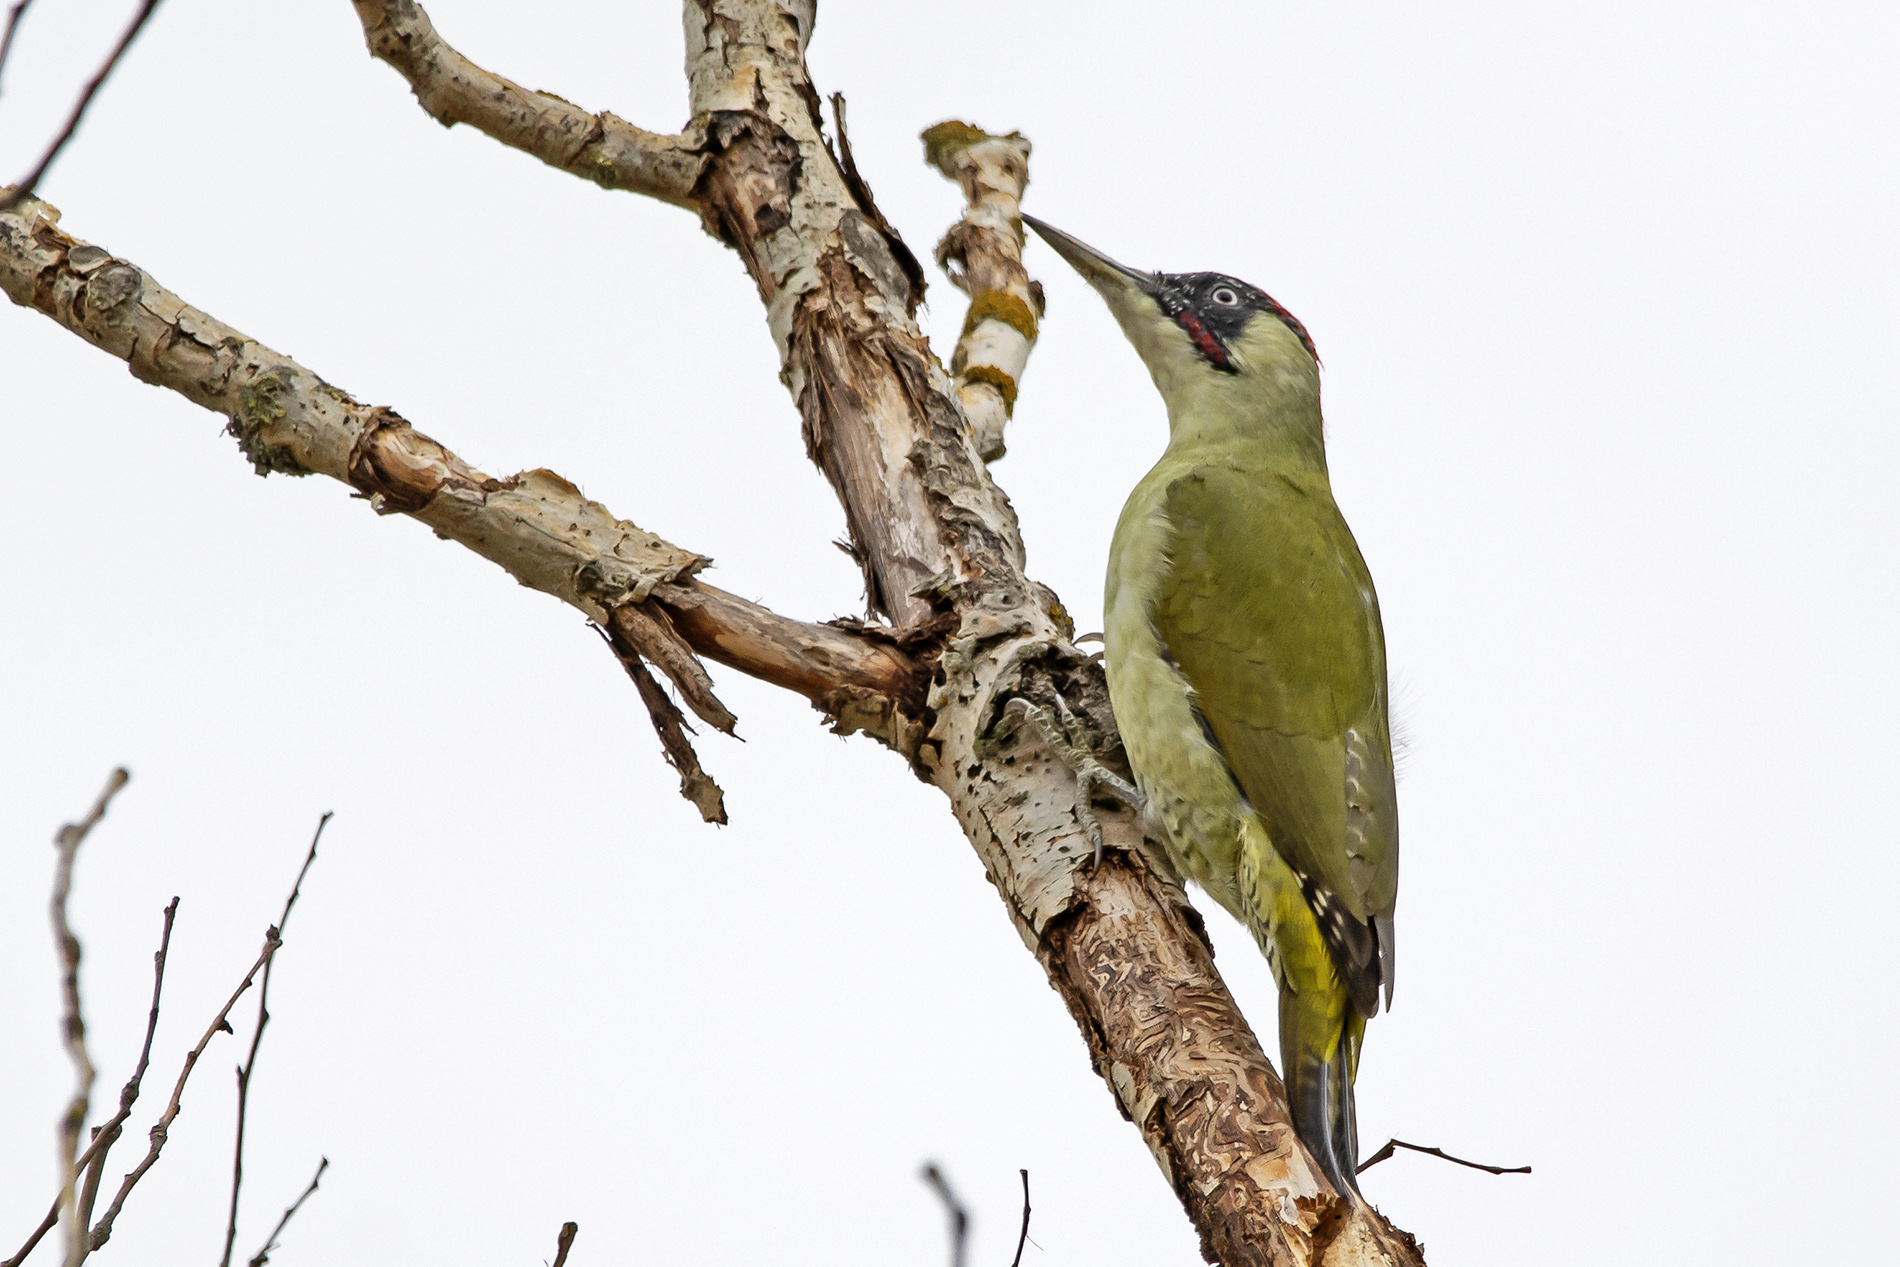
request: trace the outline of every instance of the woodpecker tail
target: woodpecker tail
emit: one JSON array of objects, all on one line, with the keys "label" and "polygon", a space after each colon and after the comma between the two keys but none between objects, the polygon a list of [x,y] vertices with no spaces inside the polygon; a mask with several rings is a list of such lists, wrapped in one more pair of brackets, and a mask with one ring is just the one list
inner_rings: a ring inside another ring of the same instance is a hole
[{"label": "woodpecker tail", "polygon": [[1280,1043],[1285,1083],[1296,1132],[1341,1196],[1356,1197],[1357,1135],[1353,1088],[1365,1020],[1345,999],[1313,997],[1327,992],[1308,989],[1304,994],[1284,989],[1280,996]]}]

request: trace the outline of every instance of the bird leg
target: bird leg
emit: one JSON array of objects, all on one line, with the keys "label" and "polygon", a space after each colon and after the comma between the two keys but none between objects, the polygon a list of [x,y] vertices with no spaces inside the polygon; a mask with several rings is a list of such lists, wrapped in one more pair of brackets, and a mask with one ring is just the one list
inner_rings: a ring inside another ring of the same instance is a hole
[{"label": "bird leg", "polygon": [[1076,817],[1093,847],[1093,865],[1099,868],[1105,849],[1105,840],[1092,806],[1093,797],[1098,789],[1110,792],[1138,815],[1147,813],[1147,800],[1136,787],[1100,763],[1093,754],[1084,724],[1058,694],[1056,698],[1057,714],[1022,697],[1012,698],[1004,712],[1021,716],[1032,724],[1045,742],[1074,774],[1077,782]]}]

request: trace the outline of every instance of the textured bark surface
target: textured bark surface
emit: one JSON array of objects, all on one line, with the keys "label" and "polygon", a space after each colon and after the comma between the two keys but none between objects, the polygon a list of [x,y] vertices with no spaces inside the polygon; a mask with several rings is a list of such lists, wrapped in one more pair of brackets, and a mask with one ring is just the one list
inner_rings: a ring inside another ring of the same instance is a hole
[{"label": "textured bark surface", "polygon": [[[917,675],[914,661],[888,639],[848,628],[795,621],[693,579],[708,560],[618,518],[552,471],[532,470],[500,479],[488,476],[384,407],[365,405],[298,363],[191,306],[135,265],[60,231],[57,211],[35,199],[0,217],[0,286],[15,303],[36,308],[126,364],[141,380],[170,389],[228,418],[227,428],[259,473],[320,474],[351,484],[378,513],[406,513],[503,567],[521,583],[562,599],[617,635],[666,674],[696,716],[729,733],[736,719],[715,696],[696,651],[823,704],[834,695],[881,700]],[[852,728],[880,732],[892,714],[858,705],[851,710]]]},{"label": "textured bark surface", "polygon": [[[1028,143],[971,130],[934,139],[929,159],[963,186],[972,206],[943,249],[973,301],[954,377],[936,358],[912,317],[923,277],[842,148],[832,151],[804,62],[813,6],[764,0],[690,0],[684,5],[691,121],[677,137],[660,136],[508,83],[456,55],[408,0],[358,0],[368,48],[408,78],[434,118],[470,124],[563,170],[686,205],[741,258],[757,286],[811,455],[842,500],[874,620],[818,626],[786,619],[694,579],[705,560],[617,518],[550,471],[490,478],[385,409],[363,405],[302,367],[185,304],[133,265],[62,233],[42,202],[0,218],[0,288],[128,363],[134,373],[221,413],[260,472],[321,473],[352,484],[378,511],[408,513],[586,613],[605,628],[637,681],[651,662],[704,721],[731,728],[694,652],[805,694],[843,731],[864,730],[896,749],[945,794],[1021,935],[1076,1018],[1094,1064],[1196,1224],[1208,1260],[1231,1265],[1421,1263],[1416,1244],[1369,1209],[1333,1193],[1292,1134],[1280,1082],[1218,976],[1200,922],[1159,851],[1124,808],[1100,807],[1107,857],[1094,868],[1072,771],[1006,707],[1018,697],[1075,715],[1087,746],[1125,773],[1100,667],[1074,647],[1069,619],[1052,593],[1026,576],[1017,523],[983,456],[1001,452],[1001,422],[1024,367],[1040,302],[1022,267],[1015,205],[1027,180]],[[1007,371],[1011,389],[974,370]]]},{"label": "textured bark surface", "polygon": [[934,258],[971,302],[951,364],[958,401],[969,424],[976,448],[985,461],[995,461],[1005,454],[1005,427],[1012,414],[1021,378],[1045,308],[1041,286],[1030,280],[1020,258],[1023,241],[1019,205],[1028,181],[1030,143],[1018,133],[994,137],[967,123],[947,120],[924,131],[926,161],[960,186],[968,203],[963,217],[940,240]]}]

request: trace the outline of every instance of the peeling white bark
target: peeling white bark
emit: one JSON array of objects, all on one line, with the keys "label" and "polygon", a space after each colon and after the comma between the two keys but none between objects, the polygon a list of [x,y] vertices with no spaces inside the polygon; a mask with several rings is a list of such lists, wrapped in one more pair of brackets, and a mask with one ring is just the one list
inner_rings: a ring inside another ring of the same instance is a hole
[{"label": "peeling white bark", "polygon": [[[694,650],[799,692],[819,703],[844,690],[856,701],[886,701],[904,694],[916,668],[898,648],[844,629],[789,620],[694,579],[708,561],[617,517],[551,470],[533,470],[498,480],[478,470],[385,408],[365,405],[303,366],[186,303],[137,266],[59,229],[59,213],[43,201],[29,200],[0,218],[0,287],[15,303],[35,308],[122,361],[142,380],[177,392],[229,419],[228,428],[259,473],[322,474],[352,485],[380,513],[405,513],[503,567],[522,584],[557,597],[618,634],[667,674],[695,714],[729,733],[735,720],[714,695]],[[852,711],[852,728],[881,733],[891,726],[892,709],[858,703]],[[710,793],[688,797],[707,811]]]},{"label": "peeling white bark", "polygon": [[1018,386],[1045,310],[1041,287],[1029,279],[1020,258],[1023,239],[1019,204],[1027,183],[1031,144],[1017,133],[994,137],[969,124],[949,120],[924,131],[926,160],[961,187],[968,203],[962,219],[940,240],[935,258],[972,303],[951,363],[958,398],[979,454],[989,463],[1005,454],[1004,429],[1013,412]]},{"label": "peeling white bark", "polygon": [[873,608],[890,623],[843,628],[791,622],[694,579],[704,560],[618,519],[548,471],[493,480],[383,409],[366,407],[287,359],[185,304],[134,266],[62,233],[44,203],[0,216],[0,288],[128,363],[135,374],[224,414],[259,470],[326,474],[426,523],[593,616],[671,676],[692,708],[720,716],[692,650],[807,694],[844,730],[866,729],[907,756],[918,773],[943,790],[1024,940],[1074,1014],[1097,1068],[1199,1229],[1208,1259],[1226,1264],[1416,1264],[1417,1245],[1368,1208],[1334,1195],[1293,1135],[1280,1082],[1219,978],[1198,919],[1158,851],[1125,811],[1099,810],[1108,852],[1098,868],[1079,820],[1075,777],[1036,737],[1005,722],[1009,700],[1062,701],[1092,729],[1092,748],[1111,766],[1122,764],[1101,670],[1073,647],[1067,618],[1053,594],[1027,577],[1015,515],[983,464],[1002,452],[1002,428],[1040,318],[1040,294],[1022,270],[1016,206],[1027,180],[1028,143],[971,130],[942,139],[931,159],[964,188],[972,207],[939,248],[973,301],[952,377],[935,358],[912,317],[923,276],[848,160],[829,149],[803,58],[814,7],[766,0],[686,0],[691,123],[678,137],[661,137],[494,77],[448,49],[411,0],[356,0],[370,49],[406,76],[434,118],[471,124],[566,171],[689,206],[742,259],[758,288],[811,454],[842,500]]}]

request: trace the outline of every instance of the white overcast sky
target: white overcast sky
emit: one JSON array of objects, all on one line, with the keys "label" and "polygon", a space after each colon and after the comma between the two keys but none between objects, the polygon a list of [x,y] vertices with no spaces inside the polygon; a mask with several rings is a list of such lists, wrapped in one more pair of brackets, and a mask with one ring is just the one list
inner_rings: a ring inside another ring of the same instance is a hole
[{"label": "white overcast sky", "polygon": [[[1407,1155],[1367,1173],[1365,1191],[1440,1264],[1872,1261],[1887,1252],[1896,1150],[1896,641],[1900,12],[1883,3],[1157,5],[823,1],[810,60],[820,89],[848,94],[855,152],[885,211],[922,257],[959,210],[956,189],[921,164],[918,130],[952,115],[1034,140],[1030,209],[1137,267],[1225,270],[1261,284],[1306,322],[1322,351],[1335,487],[1376,577],[1415,752],[1404,784],[1398,1009],[1370,1027],[1359,1090],[1366,1149],[1394,1136],[1537,1173],[1500,1179]],[[322,809],[337,812],[282,951],[252,1107],[243,1259],[326,1154],[333,1166],[273,1262],[534,1264],[577,1219],[576,1263],[941,1263],[944,1220],[916,1170],[937,1158],[976,1212],[972,1264],[1008,1262],[1025,1166],[1036,1196],[1029,1265],[1194,1263],[1195,1238],[936,793],[869,741],[830,738],[803,702],[715,669],[747,742],[701,740],[734,821],[716,831],[679,799],[634,692],[578,615],[404,518],[379,519],[332,481],[255,478],[213,416],[149,387],[34,312],[0,309],[0,407],[9,479],[0,565],[0,1253],[51,1199],[53,1122],[67,1090],[46,906],[54,832],[121,762],[135,777],[80,859],[73,909],[105,1110],[136,1055],[162,903],[183,896],[153,1072],[110,1176],[131,1166],[181,1057],[257,950]],[[419,426],[492,473],[550,466],[625,517],[718,560],[713,581],[808,619],[861,610],[834,498],[806,459],[752,285],[688,213],[569,179],[466,129],[441,130],[365,49],[350,6],[167,2],[43,188],[71,232],[136,262],[190,301]],[[1021,515],[1033,570],[1092,628],[1113,516],[1166,437],[1158,398],[1096,298],[1047,251],[1029,248],[1050,305],[998,475]],[[673,3],[437,1],[445,37],[496,72],[657,129],[683,122],[682,40]],[[238,1039],[223,1037],[200,1066],[163,1162],[126,1206],[108,1261],[203,1264],[220,1249]],[[24,171],[132,5],[38,0],[0,96],[0,180]],[[1249,1015],[1272,1032],[1268,970],[1237,927],[1210,911],[1221,967]],[[926,321],[946,352],[964,304],[935,270]]]}]

